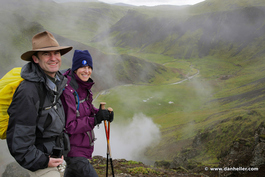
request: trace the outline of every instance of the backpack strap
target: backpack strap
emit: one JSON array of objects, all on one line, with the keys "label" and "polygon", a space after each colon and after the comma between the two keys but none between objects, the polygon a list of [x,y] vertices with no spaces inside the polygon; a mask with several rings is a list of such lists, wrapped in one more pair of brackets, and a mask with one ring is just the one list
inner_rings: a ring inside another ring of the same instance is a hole
[{"label": "backpack strap", "polygon": [[37,89],[40,101],[39,108],[39,112],[38,110],[39,115],[41,114],[42,110],[46,109],[44,108],[43,108],[46,95],[47,95],[47,91],[45,90],[44,89],[44,84],[39,82],[34,82],[35,85]]},{"label": "backpack strap", "polygon": [[89,98],[89,93],[88,93],[86,98],[82,100],[80,100],[78,94],[76,90],[73,92],[74,98],[75,96],[76,108],[76,116],[79,117],[80,116],[79,107],[80,103],[82,103],[88,100]]},{"label": "backpack strap", "polygon": [[73,94],[75,99],[76,105],[76,116],[79,117],[80,116],[79,109],[79,97],[77,91],[75,90]]}]

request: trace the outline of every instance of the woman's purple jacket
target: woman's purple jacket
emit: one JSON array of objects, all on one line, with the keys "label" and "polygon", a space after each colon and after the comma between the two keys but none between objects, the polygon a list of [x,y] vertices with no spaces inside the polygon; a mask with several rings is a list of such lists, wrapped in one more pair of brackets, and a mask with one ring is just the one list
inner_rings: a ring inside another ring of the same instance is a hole
[{"label": "woman's purple jacket", "polygon": [[[65,127],[66,131],[69,135],[71,148],[70,152],[68,153],[68,157],[85,157],[91,159],[94,148],[94,141],[95,139],[93,130],[95,126],[94,123],[94,116],[99,110],[92,105],[93,96],[91,92],[91,87],[95,84],[91,78],[86,82],[81,81],[78,76],[69,69],[69,70],[64,73],[68,80],[67,84],[61,97],[62,103],[64,107],[66,118],[66,123]],[[77,116],[77,107],[76,100],[74,94],[75,90],[77,91],[79,98],[80,102],[85,99],[88,98],[87,100],[79,104],[79,110],[80,116]]]}]

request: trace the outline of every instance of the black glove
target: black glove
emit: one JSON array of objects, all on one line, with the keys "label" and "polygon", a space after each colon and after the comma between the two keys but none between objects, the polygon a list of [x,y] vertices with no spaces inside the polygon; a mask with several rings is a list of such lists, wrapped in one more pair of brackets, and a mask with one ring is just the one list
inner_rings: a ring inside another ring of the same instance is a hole
[{"label": "black glove", "polygon": [[110,116],[109,114],[109,120],[107,121],[112,122],[114,119],[114,112],[113,111],[109,112]]},{"label": "black glove", "polygon": [[95,116],[95,125],[99,124],[103,121],[101,120],[106,120],[111,122],[113,119],[113,112],[110,112],[106,109],[101,109],[101,107],[100,107],[98,112]]}]

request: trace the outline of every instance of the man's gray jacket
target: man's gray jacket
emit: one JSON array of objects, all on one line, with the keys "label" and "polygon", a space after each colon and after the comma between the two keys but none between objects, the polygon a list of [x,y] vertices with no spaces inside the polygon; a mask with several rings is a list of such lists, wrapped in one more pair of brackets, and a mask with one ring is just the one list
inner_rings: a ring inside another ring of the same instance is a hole
[{"label": "man's gray jacket", "polygon": [[[64,148],[63,134],[65,123],[65,116],[62,104],[59,98],[68,80],[61,73],[57,72],[56,76],[58,81],[57,86],[49,79],[47,77],[37,64],[30,62],[23,66],[21,73],[21,77],[25,79],[19,86],[13,96],[13,100],[8,110],[8,113],[10,117],[7,132],[7,144],[11,154],[20,165],[29,170],[34,171],[48,167],[49,157],[51,154],[54,146]],[[45,99],[42,101],[44,110],[39,108],[41,107],[40,100],[41,98]]]}]

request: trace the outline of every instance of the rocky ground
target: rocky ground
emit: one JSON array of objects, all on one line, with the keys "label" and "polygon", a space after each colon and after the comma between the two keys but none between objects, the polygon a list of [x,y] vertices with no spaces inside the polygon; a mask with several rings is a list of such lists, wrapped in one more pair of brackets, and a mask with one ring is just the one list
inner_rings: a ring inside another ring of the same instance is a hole
[{"label": "rocky ground", "polygon": [[[160,167],[154,167],[146,165],[140,162],[130,161],[128,161],[124,159],[113,159],[113,165],[114,173],[115,177],[185,177],[207,177],[207,175],[189,172],[183,168],[173,169],[167,169]],[[5,171],[2,176],[3,177],[29,177],[29,174],[21,167],[15,162],[11,162],[7,167]],[[106,175],[106,159],[101,156],[96,156],[90,161],[93,165],[99,176],[100,177],[105,177]],[[112,172],[110,163],[109,162],[108,169],[108,176],[112,176]],[[63,176],[63,173],[61,173],[61,176]]]},{"label": "rocky ground", "polygon": [[[236,167],[240,170],[222,171],[221,170],[220,175],[226,177],[238,176],[243,177],[261,177],[265,176],[265,126],[264,122],[260,124],[260,125],[255,132],[255,141],[254,143],[246,139],[240,139],[236,141],[234,141],[229,149],[221,154],[220,159],[219,167],[224,169],[226,167]],[[241,169],[247,167],[243,170]],[[237,167],[242,167],[240,168]]]},{"label": "rocky ground", "polygon": [[[230,171],[213,171],[209,170],[205,170],[205,167],[198,167],[192,170],[188,170],[182,167],[172,168],[167,162],[158,164],[157,163],[153,166],[146,165],[140,162],[130,161],[123,159],[113,159],[114,173],[115,177],[261,177],[265,176],[265,165],[259,165],[258,171],[238,171],[234,170]],[[241,141],[241,144],[236,143],[235,147],[242,147],[234,151],[236,149],[232,148],[229,155],[225,156],[220,163],[219,167],[235,167],[244,166],[248,165],[249,157],[247,151]],[[15,162],[11,162],[7,167],[2,177],[29,177],[29,174],[21,167]],[[95,156],[91,161],[95,169],[100,177],[106,177],[106,158],[99,156]],[[255,163],[264,163],[260,161],[264,158],[258,154],[257,158]],[[112,176],[111,166],[109,163],[108,168],[108,176]],[[63,177],[63,173],[60,174]]]},{"label": "rocky ground", "polygon": [[[114,159],[113,161],[114,173],[116,177],[137,177],[135,176],[142,177],[180,177],[184,176],[193,177],[206,177],[206,175],[202,174],[198,174],[190,172],[182,168],[174,169],[167,169],[163,167],[155,167],[147,165],[142,164],[144,163],[132,161],[127,161],[124,159]],[[96,170],[100,177],[105,177],[106,175],[106,158],[104,158],[100,156],[95,156],[91,162]],[[111,165],[109,164],[108,168],[109,168],[108,172],[109,176],[112,176]]]}]

